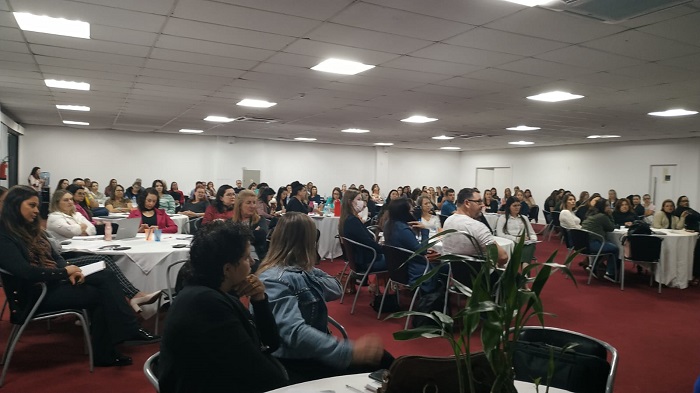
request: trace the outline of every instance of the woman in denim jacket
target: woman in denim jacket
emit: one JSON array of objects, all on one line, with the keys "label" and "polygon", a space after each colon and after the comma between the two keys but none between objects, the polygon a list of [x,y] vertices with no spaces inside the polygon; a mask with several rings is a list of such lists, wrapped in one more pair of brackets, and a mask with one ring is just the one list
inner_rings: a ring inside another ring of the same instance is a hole
[{"label": "woman in denim jacket", "polygon": [[340,298],[342,290],[337,279],[314,267],[317,258],[316,247],[317,229],[311,218],[304,214],[289,212],[279,220],[272,237],[268,253],[257,273],[264,284],[279,329],[282,342],[279,349],[272,354],[288,369],[290,384],[333,376],[373,371],[379,368],[388,368],[394,358],[384,351],[381,339],[375,335],[366,335],[354,341],[339,340],[328,332],[328,313],[326,302]]}]

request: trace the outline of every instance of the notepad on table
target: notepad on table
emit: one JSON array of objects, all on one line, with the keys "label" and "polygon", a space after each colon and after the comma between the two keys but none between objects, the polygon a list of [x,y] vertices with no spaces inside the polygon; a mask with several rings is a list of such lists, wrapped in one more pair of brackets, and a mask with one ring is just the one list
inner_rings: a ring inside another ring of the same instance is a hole
[{"label": "notepad on table", "polygon": [[105,269],[106,267],[105,260],[101,261],[90,264],[80,267],[82,274],[86,277],[92,274],[100,271]]}]

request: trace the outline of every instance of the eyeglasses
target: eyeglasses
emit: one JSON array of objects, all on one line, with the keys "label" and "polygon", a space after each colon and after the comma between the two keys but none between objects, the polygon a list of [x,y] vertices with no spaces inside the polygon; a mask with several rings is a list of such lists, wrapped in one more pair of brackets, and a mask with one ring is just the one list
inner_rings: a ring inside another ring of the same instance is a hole
[{"label": "eyeglasses", "polygon": [[477,200],[467,200],[467,201],[475,203],[479,205],[483,204],[483,199],[479,199]]}]

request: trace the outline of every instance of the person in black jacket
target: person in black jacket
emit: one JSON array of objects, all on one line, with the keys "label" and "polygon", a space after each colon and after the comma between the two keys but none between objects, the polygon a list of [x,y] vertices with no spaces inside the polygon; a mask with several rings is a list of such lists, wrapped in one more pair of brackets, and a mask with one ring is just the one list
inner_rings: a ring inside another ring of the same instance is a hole
[{"label": "person in black jacket", "polygon": [[626,197],[618,200],[615,206],[615,209],[612,215],[614,222],[617,226],[621,226],[630,227],[633,222],[637,220],[637,215],[632,209],[630,201]]},{"label": "person in black jacket", "polygon": [[[266,295],[264,284],[251,272],[250,243],[251,231],[245,224],[228,221],[215,221],[201,228],[194,237],[190,253],[191,275],[176,298],[169,312],[168,321],[164,332],[159,361],[159,386],[162,393],[264,392],[287,384],[287,374],[283,366],[270,355],[280,346],[279,332]],[[254,318],[240,300],[238,296],[247,296],[254,311]]]},{"label": "person in black jacket", "polygon": [[[358,216],[359,212],[364,208],[364,203],[360,192],[355,189],[349,189],[342,195],[341,206],[341,213],[339,221],[339,235],[372,248],[376,251],[376,259],[372,267],[371,271],[377,271],[386,270],[387,265],[381,247],[375,240],[364,225]],[[365,272],[369,267],[373,256],[371,251],[363,247],[353,246],[354,254],[356,258],[356,268],[361,272]]]},{"label": "person in black jacket", "polygon": [[297,181],[296,181],[291,184],[292,192],[292,196],[287,204],[286,209],[287,213],[288,212],[296,211],[305,214],[309,214],[309,209],[307,200],[308,196],[308,192],[305,185]]},{"label": "person in black jacket", "polygon": [[37,312],[44,312],[68,309],[88,309],[92,311],[90,327],[95,366],[124,366],[132,364],[132,359],[117,352],[114,345],[126,341],[139,341],[154,342],[159,339],[139,327],[134,314],[126,301],[118,280],[112,270],[105,269],[85,277],[78,266],[68,264],[52,247],[39,223],[39,203],[38,192],[27,186],[15,186],[7,192],[0,223],[0,267],[11,274],[2,274],[2,279],[11,309],[10,318],[13,324],[21,324],[26,320],[38,296],[36,283],[43,282],[47,284],[47,293]]}]

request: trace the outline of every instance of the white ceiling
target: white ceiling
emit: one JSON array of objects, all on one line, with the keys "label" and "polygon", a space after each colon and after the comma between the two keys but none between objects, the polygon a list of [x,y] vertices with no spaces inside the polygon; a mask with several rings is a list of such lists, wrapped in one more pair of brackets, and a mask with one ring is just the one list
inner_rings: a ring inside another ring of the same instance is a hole
[{"label": "white ceiling", "polygon": [[[506,148],[509,141],[527,139],[539,146],[603,142],[585,138],[591,134],[621,134],[623,141],[694,137],[700,135],[700,116],[677,118],[653,118],[645,113],[679,107],[696,110],[700,107],[700,0],[617,24],[607,24],[538,7],[529,8],[497,0],[293,0],[0,0],[0,107],[22,125],[63,126],[62,120],[88,121],[91,129],[169,133],[185,128],[205,129],[205,134],[271,139],[316,138],[322,143],[371,145],[375,142],[394,142],[398,147],[428,149],[451,145],[467,150]],[[91,40],[21,31],[12,15],[13,10],[91,22]],[[308,68],[331,56],[376,65],[374,69],[351,77],[313,71]],[[559,103],[532,102],[524,97],[555,89],[585,95],[584,99]],[[252,116],[278,119],[274,124],[231,123],[220,125],[201,120],[211,114],[231,117]],[[90,92],[46,88],[43,78],[91,82]],[[265,99],[279,104],[269,109],[244,108],[234,104],[243,98]],[[411,125],[398,121],[415,113],[439,118],[439,122]],[[91,112],[58,111],[55,104],[90,105]],[[543,127],[537,132],[512,132],[504,129],[521,124]],[[440,134],[472,136],[447,142],[429,139]],[[347,127],[371,129],[369,134],[346,134],[339,131]]]}]

